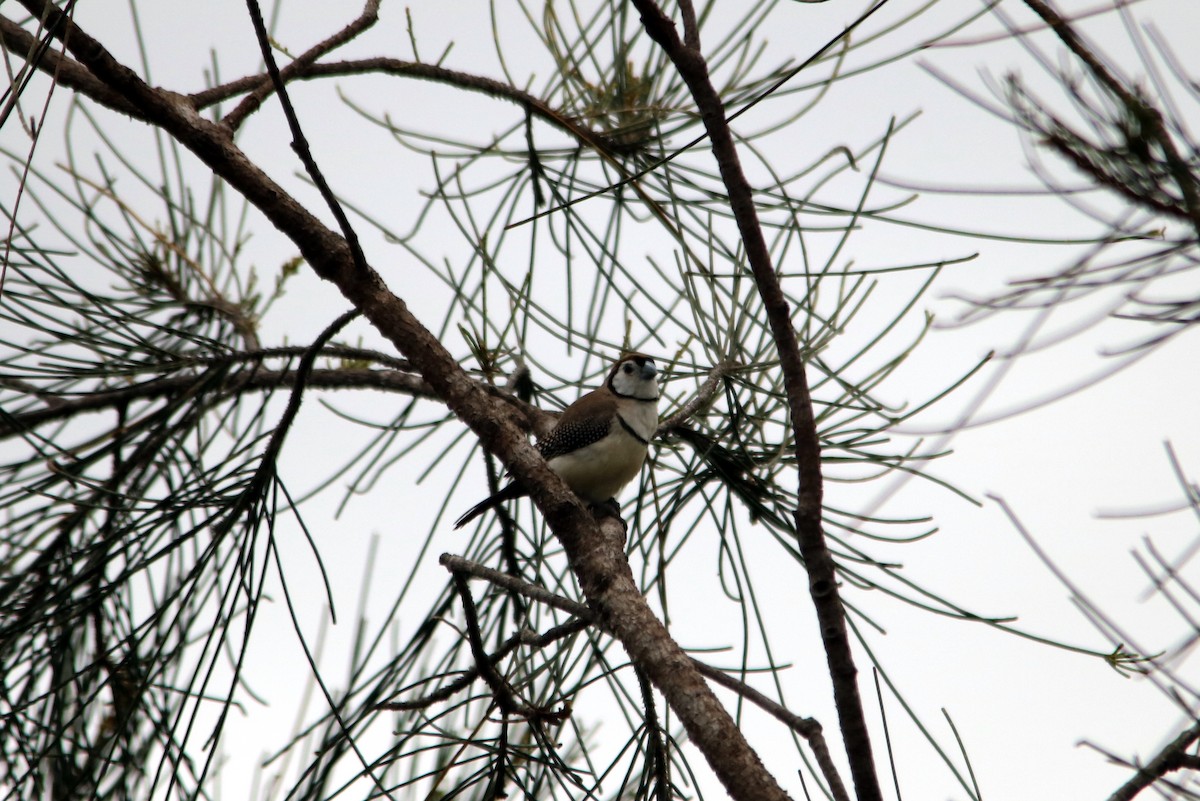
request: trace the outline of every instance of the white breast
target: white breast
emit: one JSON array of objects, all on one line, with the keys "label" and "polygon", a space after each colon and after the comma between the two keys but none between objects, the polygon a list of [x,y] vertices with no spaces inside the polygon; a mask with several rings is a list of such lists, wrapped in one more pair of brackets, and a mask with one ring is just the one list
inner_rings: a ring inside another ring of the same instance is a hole
[{"label": "white breast", "polygon": [[[615,497],[639,473],[648,448],[617,422],[604,438],[581,449],[550,459],[548,464],[580,498],[590,503],[601,503]],[[658,421],[655,403],[639,403],[622,410],[621,415],[629,426],[644,440],[649,441],[656,429]]]},{"label": "white breast", "polygon": [[625,421],[641,438],[647,442],[651,440],[657,428],[659,422],[656,403],[640,402],[621,409],[620,414]]}]

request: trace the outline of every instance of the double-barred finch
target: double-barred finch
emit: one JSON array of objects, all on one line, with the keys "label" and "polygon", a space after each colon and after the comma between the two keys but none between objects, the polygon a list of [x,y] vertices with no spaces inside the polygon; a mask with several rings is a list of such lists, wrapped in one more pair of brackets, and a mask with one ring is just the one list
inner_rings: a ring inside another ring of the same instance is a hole
[{"label": "double-barred finch", "polygon": [[[657,404],[658,396],[657,369],[652,358],[643,354],[624,354],[610,370],[603,386],[584,395],[565,409],[553,430],[536,445],[549,467],[560,476],[575,494],[588,503],[599,504],[613,499],[639,472],[658,424]],[[506,501],[527,495],[527,491],[513,481],[495,494],[474,506],[456,521],[455,527],[460,528],[488,510]]]}]

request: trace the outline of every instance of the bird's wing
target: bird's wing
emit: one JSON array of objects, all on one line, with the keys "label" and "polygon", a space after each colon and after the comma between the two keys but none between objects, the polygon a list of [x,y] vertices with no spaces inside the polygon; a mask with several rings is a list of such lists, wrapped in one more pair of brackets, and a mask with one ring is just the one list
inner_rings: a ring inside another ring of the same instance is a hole
[{"label": "bird's wing", "polygon": [[572,452],[596,442],[607,436],[616,417],[616,399],[608,392],[597,390],[583,397],[566,409],[553,430],[545,437],[539,440],[536,447],[547,461]]}]

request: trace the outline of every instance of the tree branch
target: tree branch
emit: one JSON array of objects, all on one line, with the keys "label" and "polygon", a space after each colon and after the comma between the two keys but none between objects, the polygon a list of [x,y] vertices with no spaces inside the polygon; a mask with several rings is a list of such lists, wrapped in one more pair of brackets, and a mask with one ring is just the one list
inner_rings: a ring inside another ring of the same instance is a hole
[{"label": "tree branch", "polygon": [[49,47],[43,47],[44,42],[39,40],[14,21],[0,16],[0,40],[7,51],[24,56],[27,63],[55,78],[60,85],[85,95],[103,106],[138,119],[142,119],[139,109],[96,77],[82,64]]},{"label": "tree branch", "polygon": [[[67,400],[51,393],[37,393],[40,400],[47,404],[45,408],[20,413],[0,415],[0,441],[35,429],[41,426],[71,418],[82,414],[120,407],[131,402],[148,401],[176,396],[195,389],[198,384],[207,383],[206,376],[191,374],[158,378],[121,389],[95,392]],[[332,369],[313,369],[307,381],[307,387],[314,389],[378,389],[423,398],[437,398],[431,388],[418,376],[395,371],[364,368],[336,368]],[[250,392],[294,387],[298,374],[296,370],[247,370],[236,374],[223,383],[219,391],[223,396],[232,397]]]},{"label": "tree branch", "polygon": [[1108,70],[1066,20],[1046,0],[1025,0],[1026,5],[1046,23],[1073,54],[1080,59],[1095,78],[1123,105],[1126,112],[1136,119],[1141,127],[1140,135],[1145,135],[1159,146],[1182,199],[1185,212],[1173,211],[1178,216],[1185,216],[1200,236],[1200,184],[1187,159],[1181,156],[1172,137],[1166,128],[1159,110],[1130,90]]},{"label": "tree branch", "polygon": [[[823,487],[820,447],[803,357],[792,322],[790,307],[780,285],[758,217],[753,192],[745,176],[725,114],[723,103],[709,77],[707,64],[700,50],[681,42],[674,25],[653,0],[633,0],[648,35],[663,48],[689,88],[703,120],[729,198],[759,295],[763,302],[782,367],[796,450],[799,479],[797,508],[794,515],[800,551],[809,575],[809,587],[826,653],[842,733],[859,801],[882,801],[850,644],[833,558],[826,544],[821,520]],[[680,8],[691,5],[690,0],[679,0]]]},{"label": "tree branch", "polygon": [[1200,721],[1177,735],[1173,741],[1169,743],[1149,762],[1143,767],[1138,767],[1136,774],[1109,797],[1108,801],[1130,801],[1141,792],[1171,772],[1182,769],[1197,770],[1196,759],[1185,752],[1200,738]]},{"label": "tree branch", "polygon": [[[297,65],[293,63],[280,72],[286,82],[366,74],[379,74],[433,81],[509,102],[527,109],[531,114],[569,134],[579,141],[603,153],[613,153],[614,146],[608,137],[559,112],[534,95],[497,80],[431,64],[387,57],[373,57],[346,61]],[[261,85],[265,76],[250,76],[192,94],[191,98],[198,108],[203,108]],[[225,118],[228,124],[240,124],[243,120],[235,118],[230,121],[237,109]]]}]

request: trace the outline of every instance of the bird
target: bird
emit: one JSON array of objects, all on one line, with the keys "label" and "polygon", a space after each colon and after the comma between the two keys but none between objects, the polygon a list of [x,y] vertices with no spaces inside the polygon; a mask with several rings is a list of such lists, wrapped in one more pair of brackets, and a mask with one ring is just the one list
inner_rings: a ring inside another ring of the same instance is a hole
[{"label": "bird", "polygon": [[[608,373],[603,385],[582,396],[564,410],[552,431],[537,442],[536,447],[551,468],[581,500],[593,505],[614,502],[617,494],[639,473],[658,424],[657,402],[659,397],[656,364],[651,356],[630,351],[621,355]],[[514,480],[470,509],[455,522],[456,530],[505,501],[529,495],[528,491]]]}]

